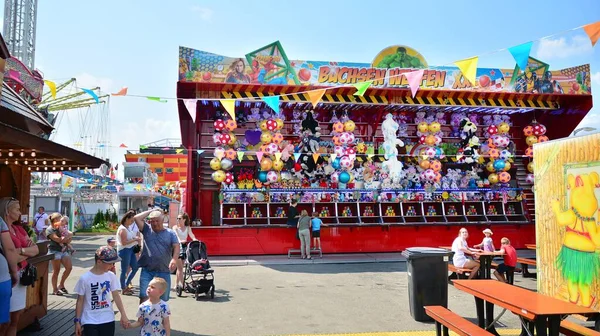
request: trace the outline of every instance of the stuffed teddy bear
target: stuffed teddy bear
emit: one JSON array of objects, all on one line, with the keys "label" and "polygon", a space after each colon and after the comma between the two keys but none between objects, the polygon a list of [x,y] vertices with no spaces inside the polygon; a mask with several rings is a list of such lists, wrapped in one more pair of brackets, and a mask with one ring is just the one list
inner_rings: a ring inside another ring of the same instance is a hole
[{"label": "stuffed teddy bear", "polygon": [[417,112],[414,121],[414,123],[417,124],[421,122],[425,121],[425,117],[426,113],[424,112]]},{"label": "stuffed teddy bear", "polygon": [[446,117],[444,112],[437,112],[436,115],[435,121],[436,121],[442,125],[445,125],[446,123]]}]

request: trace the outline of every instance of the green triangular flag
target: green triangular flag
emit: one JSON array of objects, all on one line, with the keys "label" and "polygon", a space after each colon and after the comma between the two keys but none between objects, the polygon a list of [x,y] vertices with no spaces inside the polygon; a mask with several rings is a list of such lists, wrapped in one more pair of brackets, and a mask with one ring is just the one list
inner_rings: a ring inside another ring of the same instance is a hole
[{"label": "green triangular flag", "polygon": [[359,83],[353,85],[357,90],[354,94],[354,95],[359,96],[363,96],[365,92],[370,86],[373,82],[372,80],[368,81]]},{"label": "green triangular flag", "polygon": [[139,149],[142,150],[149,148],[147,147],[149,146],[141,145],[140,144]]}]

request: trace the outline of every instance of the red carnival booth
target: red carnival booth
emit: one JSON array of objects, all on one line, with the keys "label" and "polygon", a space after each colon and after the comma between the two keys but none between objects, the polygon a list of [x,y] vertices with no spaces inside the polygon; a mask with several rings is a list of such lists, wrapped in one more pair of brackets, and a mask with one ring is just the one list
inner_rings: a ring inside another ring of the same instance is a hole
[{"label": "red carnival booth", "polygon": [[[322,244],[324,253],[379,252],[398,252],[409,246],[447,246],[463,226],[469,226],[473,241],[479,240],[481,230],[490,226],[496,237],[508,236],[517,248],[535,241],[532,148],[534,143],[568,136],[592,107],[589,64],[553,72],[545,62],[530,57],[526,71],[515,69],[477,68],[475,87],[457,68],[428,66],[424,58],[413,49],[402,46],[387,47],[369,64],[288,60],[280,44],[276,42],[237,59],[181,47],[177,91],[182,141],[188,152],[187,186],[184,206],[191,217],[202,220],[202,227],[194,227],[195,234],[208,244],[212,255],[243,255],[282,254],[299,245],[295,237],[295,229],[286,225],[287,204],[291,198],[299,199],[299,208],[318,213],[327,226],[322,229]],[[419,91],[412,97],[408,79],[422,68]]]}]

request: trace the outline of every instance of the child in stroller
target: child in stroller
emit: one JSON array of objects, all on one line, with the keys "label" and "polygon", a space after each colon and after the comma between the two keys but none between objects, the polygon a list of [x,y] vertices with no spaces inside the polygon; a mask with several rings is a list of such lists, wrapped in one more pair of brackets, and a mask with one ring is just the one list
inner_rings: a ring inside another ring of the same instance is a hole
[{"label": "child in stroller", "polygon": [[194,294],[196,299],[198,299],[199,294],[203,293],[213,298],[215,289],[214,282],[214,270],[211,269],[207,254],[207,248],[205,243],[200,241],[192,241],[187,245],[186,258],[184,264],[184,287],[177,286],[177,295],[181,296],[183,291]]}]

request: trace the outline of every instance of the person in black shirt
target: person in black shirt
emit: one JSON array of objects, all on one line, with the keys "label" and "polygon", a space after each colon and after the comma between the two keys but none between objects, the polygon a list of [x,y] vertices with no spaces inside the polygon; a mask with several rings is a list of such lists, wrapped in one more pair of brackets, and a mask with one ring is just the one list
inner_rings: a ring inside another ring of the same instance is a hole
[{"label": "person in black shirt", "polygon": [[288,210],[287,225],[295,227],[297,226],[299,215],[299,213],[297,209],[297,200],[293,199],[290,203],[290,206]]}]

